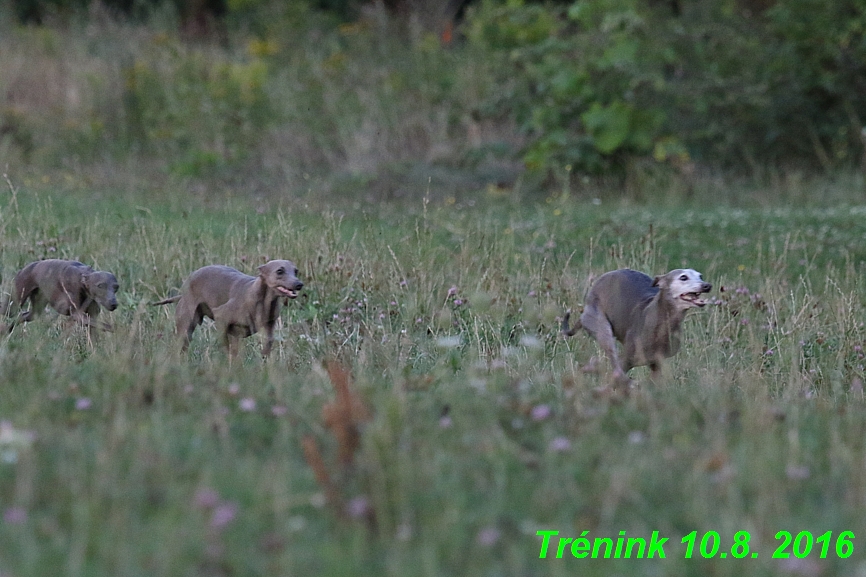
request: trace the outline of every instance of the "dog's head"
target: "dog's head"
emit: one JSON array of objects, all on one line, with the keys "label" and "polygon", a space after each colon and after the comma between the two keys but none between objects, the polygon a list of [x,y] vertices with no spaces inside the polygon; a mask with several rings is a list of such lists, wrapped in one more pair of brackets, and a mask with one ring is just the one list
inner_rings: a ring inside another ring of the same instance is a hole
[{"label": "dog's head", "polygon": [[298,296],[298,292],[303,288],[304,284],[297,278],[298,270],[293,262],[286,260],[272,260],[258,268],[259,274],[267,286],[277,292],[279,295],[294,299]]},{"label": "dog's head", "polygon": [[82,280],[88,294],[96,303],[110,311],[115,310],[118,306],[116,294],[119,289],[119,285],[115,276],[111,272],[94,271],[83,275]]},{"label": "dog's head", "polygon": [[704,281],[700,273],[692,269],[675,269],[665,274],[655,277],[652,285],[659,287],[661,291],[666,292],[669,297],[676,307],[682,310],[686,310],[695,307],[702,307],[706,305],[706,300],[700,298],[702,294],[710,292],[712,285]]}]

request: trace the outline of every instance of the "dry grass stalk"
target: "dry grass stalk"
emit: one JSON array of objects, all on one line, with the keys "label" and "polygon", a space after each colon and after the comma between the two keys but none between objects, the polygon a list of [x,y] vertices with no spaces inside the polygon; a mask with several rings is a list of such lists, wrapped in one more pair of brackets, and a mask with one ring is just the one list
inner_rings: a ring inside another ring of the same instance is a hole
[{"label": "dry grass stalk", "polygon": [[338,443],[338,461],[342,466],[347,468],[352,465],[355,451],[360,447],[360,433],[359,426],[371,418],[371,412],[359,396],[350,389],[350,373],[336,361],[329,361],[326,366],[328,375],[334,387],[336,395],[334,401],[326,404],[322,410],[322,421],[335,437]]},{"label": "dry grass stalk", "polygon": [[332,481],[322,456],[315,439],[312,435],[305,435],[302,440],[302,446],[305,459],[307,463],[313,471],[316,480],[320,487],[324,490],[327,503],[333,508],[340,517],[344,516],[344,508],[342,505],[342,499],[339,491]]},{"label": "dry grass stalk", "polygon": [[[360,446],[360,425],[371,419],[371,412],[359,396],[351,390],[349,371],[335,361],[329,361],[326,365],[327,372],[335,390],[335,399],[324,406],[322,410],[322,420],[327,429],[332,433],[337,441],[338,448],[337,461],[342,471],[350,470],[354,460],[354,454]],[[305,460],[312,470],[318,484],[324,491],[327,502],[335,511],[339,518],[345,518],[347,514],[347,505],[343,499],[343,481],[347,480],[346,476],[337,474],[336,479],[331,475],[315,439],[312,435],[305,435],[302,444]],[[371,525],[375,527],[375,515],[371,508],[361,514]]]}]

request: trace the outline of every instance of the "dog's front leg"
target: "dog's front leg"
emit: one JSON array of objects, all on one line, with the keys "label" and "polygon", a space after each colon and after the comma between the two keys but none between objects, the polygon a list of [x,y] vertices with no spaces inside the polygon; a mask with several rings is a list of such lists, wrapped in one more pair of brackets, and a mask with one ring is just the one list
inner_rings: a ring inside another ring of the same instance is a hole
[{"label": "dog's front leg", "polygon": [[217,318],[216,322],[216,326],[218,333],[222,338],[222,344],[228,355],[230,360],[237,356],[237,340],[238,340],[234,332],[234,325]]},{"label": "dog's front leg", "polygon": [[265,336],[265,341],[263,345],[263,349],[262,354],[263,358],[267,359],[271,352],[273,346],[274,340],[274,323],[267,323],[264,330]]}]

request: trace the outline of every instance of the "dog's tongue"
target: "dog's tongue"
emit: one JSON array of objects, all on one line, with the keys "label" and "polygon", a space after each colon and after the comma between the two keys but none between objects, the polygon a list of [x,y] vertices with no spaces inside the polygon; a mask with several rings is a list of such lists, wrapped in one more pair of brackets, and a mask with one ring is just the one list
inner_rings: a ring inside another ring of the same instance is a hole
[{"label": "dog's tongue", "polygon": [[695,305],[699,307],[702,307],[706,305],[706,301],[703,299],[701,299],[699,293],[688,293],[681,295],[682,299]]}]

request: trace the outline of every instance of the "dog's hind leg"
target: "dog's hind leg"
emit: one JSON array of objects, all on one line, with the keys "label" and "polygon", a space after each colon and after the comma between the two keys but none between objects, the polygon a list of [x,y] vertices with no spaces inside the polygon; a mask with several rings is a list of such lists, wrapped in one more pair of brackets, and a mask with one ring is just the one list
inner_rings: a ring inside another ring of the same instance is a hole
[{"label": "dog's hind leg", "polygon": [[611,324],[602,311],[592,306],[587,306],[580,318],[580,324],[597,342],[608,358],[612,367],[612,377],[615,385],[627,385],[630,381],[617,353],[616,342]]},{"label": "dog's hind leg", "polygon": [[43,296],[42,292],[37,289],[39,288],[35,288],[29,292],[23,295],[19,301],[20,305],[19,308],[23,307],[29,299],[29,309],[25,311],[19,311],[18,315],[8,326],[9,330],[19,323],[26,323],[35,319],[35,317],[41,313],[48,303],[47,299]]},{"label": "dog's hind leg", "polygon": [[193,308],[194,303],[187,303],[184,299],[180,299],[177,304],[176,313],[176,332],[178,337],[181,341],[181,351],[186,352],[190,344],[194,331],[203,322],[203,315],[199,307]]}]

